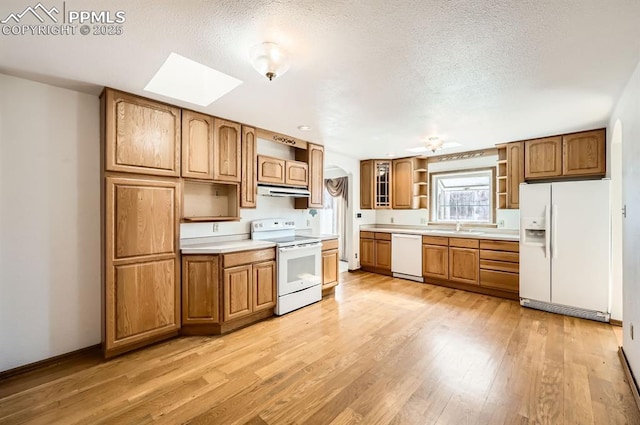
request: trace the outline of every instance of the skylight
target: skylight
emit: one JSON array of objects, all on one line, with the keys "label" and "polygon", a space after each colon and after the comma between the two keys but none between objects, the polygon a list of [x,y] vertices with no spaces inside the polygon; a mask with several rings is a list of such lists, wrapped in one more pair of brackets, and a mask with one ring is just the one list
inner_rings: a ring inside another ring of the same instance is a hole
[{"label": "skylight", "polygon": [[207,106],[237,87],[242,81],[204,65],[172,52],[145,88],[146,91],[202,106]]}]

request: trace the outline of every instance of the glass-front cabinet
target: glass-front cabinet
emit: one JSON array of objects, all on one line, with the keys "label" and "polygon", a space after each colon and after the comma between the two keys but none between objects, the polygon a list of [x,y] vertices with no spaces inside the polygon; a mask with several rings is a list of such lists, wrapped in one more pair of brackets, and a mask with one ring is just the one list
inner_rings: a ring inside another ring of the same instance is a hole
[{"label": "glass-front cabinet", "polygon": [[374,164],[375,173],[374,180],[374,208],[379,209],[391,208],[391,193],[390,189],[391,185],[391,161],[383,160],[379,161],[375,161]]}]

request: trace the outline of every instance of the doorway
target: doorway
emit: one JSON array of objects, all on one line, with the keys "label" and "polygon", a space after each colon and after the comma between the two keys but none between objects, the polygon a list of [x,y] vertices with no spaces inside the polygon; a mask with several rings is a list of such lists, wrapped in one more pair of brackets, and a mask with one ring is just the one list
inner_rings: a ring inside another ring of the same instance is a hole
[{"label": "doorway", "polygon": [[323,213],[321,217],[321,232],[327,234],[333,234],[338,236],[338,253],[340,262],[339,267],[341,272],[348,271],[347,228],[349,175],[344,170],[338,167],[329,167],[324,170],[325,175],[324,186],[324,202]]}]

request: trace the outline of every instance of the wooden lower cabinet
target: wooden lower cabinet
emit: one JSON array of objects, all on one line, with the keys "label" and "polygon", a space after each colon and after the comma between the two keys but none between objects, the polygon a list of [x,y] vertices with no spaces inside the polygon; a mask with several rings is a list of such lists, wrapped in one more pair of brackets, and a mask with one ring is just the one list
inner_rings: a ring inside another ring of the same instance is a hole
[{"label": "wooden lower cabinet", "polygon": [[360,245],[360,263],[362,267],[375,267],[375,241],[372,239],[364,239],[363,240],[361,236]]},{"label": "wooden lower cabinet", "polygon": [[423,244],[422,249],[422,262],[423,276],[441,279],[449,279],[449,257],[448,246],[444,246]]},{"label": "wooden lower cabinet", "polygon": [[385,274],[391,275],[391,235],[387,233],[377,232],[360,232],[360,264],[362,269]]},{"label": "wooden lower cabinet", "polygon": [[512,293],[517,295],[519,292],[519,243],[508,241],[486,241],[482,240],[480,244],[480,286],[483,287]]},{"label": "wooden lower cabinet", "polygon": [[183,322],[182,333],[196,335],[220,334],[271,316],[277,300],[276,289],[277,269],[275,259],[275,248],[264,249],[216,255],[182,255],[183,270],[182,291],[183,296],[182,309]]},{"label": "wooden lower cabinet", "polygon": [[479,249],[469,248],[449,247],[449,280],[456,282],[471,284],[478,284],[479,280]]},{"label": "wooden lower cabinet", "polygon": [[381,269],[391,271],[391,241],[381,240],[375,240],[375,267]]},{"label": "wooden lower cabinet", "polygon": [[333,288],[338,285],[339,277],[339,265],[338,242],[337,238],[336,239],[323,241],[322,248],[322,284],[323,291],[331,290]]}]

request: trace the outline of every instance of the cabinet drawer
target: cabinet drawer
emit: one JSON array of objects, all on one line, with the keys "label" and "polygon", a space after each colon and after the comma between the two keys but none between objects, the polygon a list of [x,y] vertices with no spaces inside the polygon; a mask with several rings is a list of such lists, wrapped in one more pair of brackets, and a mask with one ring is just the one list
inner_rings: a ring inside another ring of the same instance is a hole
[{"label": "cabinet drawer", "polygon": [[375,239],[378,240],[383,240],[390,241],[391,239],[391,234],[389,233],[376,232],[375,235]]},{"label": "cabinet drawer", "polygon": [[447,237],[429,236],[423,236],[422,239],[422,243],[425,244],[431,245],[448,246],[449,244],[449,240]]},{"label": "cabinet drawer", "polygon": [[338,239],[334,239],[330,240],[326,240],[322,241],[322,251],[324,251],[334,249],[338,249]]},{"label": "cabinet drawer", "polygon": [[363,239],[374,239],[374,233],[369,231],[361,231],[360,234],[360,238]]},{"label": "cabinet drawer", "polygon": [[[515,263],[519,263],[519,253],[515,252],[509,252],[486,250],[481,248],[480,253],[480,260],[490,260],[506,262]],[[482,247],[482,241],[481,244]]]},{"label": "cabinet drawer", "polygon": [[272,260],[275,259],[275,249],[271,248],[266,249],[233,253],[223,255],[223,263],[225,268],[238,266],[239,265]]},{"label": "cabinet drawer", "polygon": [[484,270],[480,270],[480,286],[506,291],[518,293],[519,291],[519,275],[517,274],[505,272]]},{"label": "cabinet drawer", "polygon": [[510,241],[488,240],[480,240],[480,247],[481,249],[501,251],[519,252],[519,242],[515,241]]},{"label": "cabinet drawer", "polygon": [[468,248],[478,248],[479,246],[479,240],[475,239],[455,238],[449,238],[449,246],[455,247]]},{"label": "cabinet drawer", "polygon": [[486,269],[500,271],[510,272],[515,273],[519,273],[519,263],[514,263],[498,261],[482,259],[480,261],[480,269]]}]

